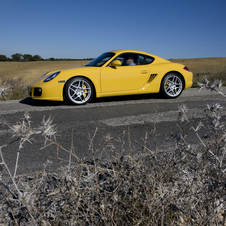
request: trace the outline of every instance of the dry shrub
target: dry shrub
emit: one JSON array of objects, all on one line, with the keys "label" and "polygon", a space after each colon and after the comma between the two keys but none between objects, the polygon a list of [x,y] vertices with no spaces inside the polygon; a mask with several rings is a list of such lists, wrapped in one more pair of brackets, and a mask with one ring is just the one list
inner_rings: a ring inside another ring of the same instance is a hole
[{"label": "dry shrub", "polygon": [[[0,223],[10,225],[130,225],[223,225],[225,221],[225,203],[226,177],[225,144],[226,140],[224,134],[225,128],[213,126],[210,131],[208,141],[201,141],[206,143],[193,147],[186,143],[186,136],[179,134],[172,136],[175,140],[175,147],[167,150],[150,150],[147,144],[148,135],[144,139],[143,149],[138,152],[132,149],[125,151],[125,147],[120,151],[115,150],[114,142],[119,142],[124,146],[126,133],[121,134],[121,139],[114,139],[109,135],[105,137],[105,145],[100,149],[91,148],[93,159],[80,159],[69,149],[69,165],[56,172],[45,171],[46,163],[43,171],[32,175],[13,177],[18,181],[19,193],[14,190],[14,186],[8,179],[3,177],[5,187],[2,186],[1,195],[1,212]],[[26,128],[27,132],[23,130],[23,135],[31,131],[31,135],[20,137],[20,141],[30,139],[32,135],[46,135],[45,139],[63,149],[60,145],[45,132],[52,128],[52,120],[44,120],[43,125],[35,132],[23,120],[20,125]],[[199,124],[193,131],[197,133],[203,124]],[[182,120],[181,129],[186,121]],[[213,122],[211,115],[207,118]],[[91,140],[91,147],[95,135]],[[185,111],[180,111],[181,116]]]},{"label": "dry shrub", "polygon": [[[27,86],[24,78],[21,77],[17,78],[11,78],[13,77],[5,78],[1,78],[0,76],[0,87],[4,87],[6,89],[2,90],[2,95],[0,95],[0,100],[12,100],[23,99],[27,97],[28,97]],[[4,90],[4,94],[3,92]]]},{"label": "dry shrub", "polygon": [[202,78],[206,78],[211,82],[209,83],[214,83],[215,80],[218,79],[222,80],[224,87],[226,83],[226,69],[222,70],[224,71],[218,72],[202,72],[194,73],[193,83],[193,87],[198,87],[198,84],[196,84],[204,79]]},{"label": "dry shrub", "polygon": [[[67,166],[63,166],[56,172],[47,171],[46,167],[50,162],[45,163],[43,171],[28,175],[15,176],[7,177],[2,176],[0,215],[0,224],[15,225],[226,225],[226,143],[226,130],[225,123],[221,121],[220,113],[223,109],[219,104],[207,105],[204,113],[206,117],[203,121],[198,123],[187,117],[187,107],[183,104],[179,109],[180,133],[172,135],[171,139],[175,141],[173,146],[163,149],[157,147],[153,149],[148,146],[148,141],[152,139],[156,140],[155,127],[144,136],[140,151],[134,149],[132,144],[129,130],[113,138],[109,134],[105,136],[104,144],[101,148],[95,149],[94,142],[96,131],[90,139],[89,158],[79,159],[73,151],[73,144],[71,150],[66,150],[56,142],[56,130],[51,118],[42,121],[41,126],[35,129],[31,127],[29,115],[25,114],[21,122],[11,127],[13,134],[19,137],[19,151],[24,142],[28,141],[33,137],[42,135],[44,139],[44,148],[50,144],[55,145],[58,153],[60,149],[68,152],[68,159],[57,159],[60,161],[69,162]],[[188,133],[194,133],[200,142],[193,146],[187,142]],[[6,147],[1,146],[0,150],[2,165],[8,170],[1,151]],[[215,83],[215,91],[222,85]],[[209,86],[206,80],[202,88]],[[202,135],[205,127],[205,139]],[[121,149],[116,148],[120,143]]]}]

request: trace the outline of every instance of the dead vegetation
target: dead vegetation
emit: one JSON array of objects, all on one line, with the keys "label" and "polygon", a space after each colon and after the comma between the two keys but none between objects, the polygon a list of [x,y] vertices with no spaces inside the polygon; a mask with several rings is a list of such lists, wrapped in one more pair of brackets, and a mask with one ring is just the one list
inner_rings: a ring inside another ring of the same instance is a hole
[{"label": "dead vegetation", "polygon": [[[148,147],[148,139],[156,139],[156,123],[145,136],[139,151],[133,149],[129,130],[124,132],[120,135],[113,137],[109,134],[105,136],[104,145],[98,148],[93,145],[97,130],[91,137],[88,151],[90,158],[79,159],[73,151],[73,138],[70,150],[65,150],[56,140],[57,131],[52,118],[44,119],[39,126],[32,126],[29,114],[25,114],[21,121],[13,125],[9,125],[14,136],[18,137],[18,147],[14,173],[10,172],[4,159],[4,150],[9,144],[1,143],[0,148],[0,162],[6,173],[1,175],[0,200],[0,225],[7,225],[226,225],[226,158],[226,132],[225,122],[221,120],[222,107],[218,103],[207,106],[202,113],[207,116],[204,120],[197,123],[186,116],[189,110],[185,105],[179,106],[178,115],[180,133],[172,135],[171,139],[175,141],[173,147],[163,150],[158,147]],[[63,151],[68,152],[68,159],[58,159],[60,166],[57,172],[46,171],[47,166],[50,162],[44,163],[43,171],[28,175],[17,175],[17,165],[20,153],[23,149],[23,144],[37,138],[36,136],[43,136],[44,148],[49,147],[56,149],[56,153]],[[206,79],[200,86],[218,92],[222,89],[220,81],[211,86]],[[195,146],[190,145],[186,140],[188,133],[195,133],[200,142]],[[120,143],[122,148],[116,150],[115,142]],[[8,126],[1,117],[1,126]],[[125,142],[129,142],[129,149],[125,148]],[[61,165],[62,162],[68,162],[66,167]]]},{"label": "dead vegetation", "polygon": [[0,78],[0,101],[3,100],[12,100],[23,99],[28,97],[27,85],[25,81],[26,80],[21,77],[15,78],[10,77],[8,78],[1,78],[1,75]]},{"label": "dead vegetation", "polygon": [[33,81],[40,77],[47,72],[51,71],[64,69],[76,67],[85,65],[89,61],[38,61],[34,62],[0,62],[0,77],[4,79],[13,78],[11,79],[18,78],[23,78],[25,81],[27,85]]},{"label": "dead vegetation", "polygon": [[172,59],[169,61],[173,62],[180,63],[185,65],[192,71],[194,76],[193,81],[193,87],[198,87],[196,82],[201,82],[205,76],[212,84],[216,79],[220,79],[222,80],[224,85],[226,84],[226,60],[225,56],[220,58],[203,58],[183,59]]},{"label": "dead vegetation", "polygon": [[35,62],[0,62],[0,100],[10,100],[23,99],[28,97],[27,86],[29,83],[40,77],[48,71],[52,71],[58,69],[63,69],[81,66],[85,65],[89,61],[39,61]]}]

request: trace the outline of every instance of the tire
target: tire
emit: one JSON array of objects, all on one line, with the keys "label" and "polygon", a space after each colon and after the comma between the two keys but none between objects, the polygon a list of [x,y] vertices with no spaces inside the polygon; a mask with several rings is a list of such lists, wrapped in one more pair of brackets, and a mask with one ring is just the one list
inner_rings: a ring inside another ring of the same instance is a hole
[{"label": "tire", "polygon": [[67,82],[65,86],[65,94],[66,100],[70,102],[72,104],[80,105],[88,103],[92,98],[94,93],[94,89],[92,83],[88,80],[86,78],[80,77],[75,77]]},{"label": "tire", "polygon": [[180,96],[184,88],[184,83],[182,78],[179,74],[173,73],[169,73],[164,76],[161,85],[161,91],[166,98],[176,98]]}]

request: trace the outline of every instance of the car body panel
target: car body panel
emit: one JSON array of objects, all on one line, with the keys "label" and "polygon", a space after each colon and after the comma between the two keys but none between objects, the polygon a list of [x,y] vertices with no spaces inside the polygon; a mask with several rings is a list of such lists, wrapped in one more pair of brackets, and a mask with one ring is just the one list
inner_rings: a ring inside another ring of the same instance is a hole
[{"label": "car body panel", "polygon": [[[40,78],[29,84],[28,88],[31,98],[43,100],[64,101],[64,88],[66,83],[76,76],[84,77],[92,83],[95,90],[96,97],[118,96],[123,95],[143,94],[152,93],[158,93],[160,90],[162,80],[165,75],[171,72],[174,72],[181,75],[184,81],[184,89],[192,87],[193,73],[184,69],[185,66],[181,64],[173,63],[157,56],[140,51],[130,50],[115,50],[108,52],[113,52],[115,55],[104,63],[101,67],[97,66],[87,66],[53,71],[48,73]],[[124,53],[140,54],[143,56],[151,57],[155,60],[149,64],[141,65],[126,66],[110,67],[109,64],[121,54],[126,54]],[[43,82],[51,73],[60,71],[60,74],[50,81],[48,82]],[[41,96],[34,96],[34,88],[41,88],[42,90]]]},{"label": "car body panel", "polygon": [[100,77],[101,83],[101,92],[105,93],[106,92],[115,92],[122,91],[137,90],[141,88],[147,81],[150,73],[150,67],[142,65],[133,65],[135,66],[121,67],[115,67],[117,68],[107,67],[103,68],[101,72],[101,79]]}]

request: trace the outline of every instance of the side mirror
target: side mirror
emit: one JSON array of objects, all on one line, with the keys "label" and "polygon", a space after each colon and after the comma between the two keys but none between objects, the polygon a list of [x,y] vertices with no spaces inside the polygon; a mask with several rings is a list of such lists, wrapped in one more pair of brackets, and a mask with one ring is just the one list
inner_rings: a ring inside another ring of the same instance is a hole
[{"label": "side mirror", "polygon": [[115,60],[108,65],[111,67],[117,68],[115,67],[120,66],[121,66],[122,62],[121,64],[121,61],[117,60]]}]

